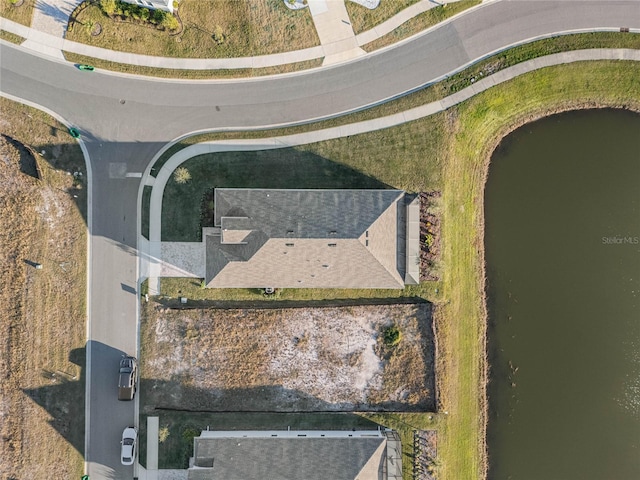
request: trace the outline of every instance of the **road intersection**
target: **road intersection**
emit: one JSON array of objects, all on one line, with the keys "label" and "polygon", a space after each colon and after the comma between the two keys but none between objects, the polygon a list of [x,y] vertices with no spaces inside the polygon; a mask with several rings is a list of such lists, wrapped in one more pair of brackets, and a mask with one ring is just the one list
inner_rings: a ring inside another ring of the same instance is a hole
[{"label": "road intersection", "polygon": [[362,109],[420,88],[499,50],[537,38],[570,31],[617,30],[622,26],[640,29],[640,9],[636,1],[549,1],[541,2],[522,1],[496,2],[453,19],[427,33],[393,47],[339,65],[281,76],[239,80],[197,81],[176,81],[125,76],[104,72],[80,72],[71,65],[4,42],[0,46],[0,91],[45,107],[57,113],[81,131],[92,173],[91,182],[89,311],[90,327],[87,345],[91,368],[87,373],[89,406],[87,428],[86,456],[88,472],[93,480],[105,478],[131,478],[131,467],[120,467],[118,440],[124,427],[134,422],[137,414],[132,403],[116,401],[117,361],[122,353],[136,354],[137,346],[138,269],[139,195],[142,187],[141,176],[168,142],[192,132],[207,130],[244,130],[269,126],[298,124]]}]

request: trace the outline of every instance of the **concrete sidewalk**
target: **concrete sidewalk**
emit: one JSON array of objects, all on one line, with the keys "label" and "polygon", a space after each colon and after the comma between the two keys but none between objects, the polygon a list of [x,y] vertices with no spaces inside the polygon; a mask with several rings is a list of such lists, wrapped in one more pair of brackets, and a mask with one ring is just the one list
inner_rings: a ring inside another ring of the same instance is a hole
[{"label": "concrete sidewalk", "polygon": [[[70,15],[83,0],[36,0],[31,23],[31,29],[47,34],[60,39],[64,39]],[[30,39],[28,35],[26,40],[22,45],[28,48],[39,51],[53,57],[64,59],[62,51],[54,46],[43,44],[36,40]]]},{"label": "concrete sidewalk", "polygon": [[367,54],[359,46],[352,28],[345,4],[345,0],[308,0],[308,5],[312,15],[313,21],[323,49],[324,57],[323,65],[329,65],[341,62]]},{"label": "concrete sidewalk", "polygon": [[[313,20],[321,42],[321,46],[275,54],[249,57],[227,58],[188,58],[160,57],[116,51],[74,42],[64,39],[64,33],[69,16],[75,7],[82,0],[37,0],[31,27],[27,27],[4,18],[0,16],[0,29],[21,36],[27,40],[21,45],[45,55],[61,59],[63,51],[123,64],[160,68],[201,70],[258,68],[269,67],[324,58],[324,65],[339,63],[367,54],[359,47],[388,33],[414,16],[441,4],[433,0],[422,0],[368,31],[355,36],[344,3],[350,0],[308,0]],[[481,4],[464,12],[482,7]],[[443,0],[449,2],[459,0]]]}]

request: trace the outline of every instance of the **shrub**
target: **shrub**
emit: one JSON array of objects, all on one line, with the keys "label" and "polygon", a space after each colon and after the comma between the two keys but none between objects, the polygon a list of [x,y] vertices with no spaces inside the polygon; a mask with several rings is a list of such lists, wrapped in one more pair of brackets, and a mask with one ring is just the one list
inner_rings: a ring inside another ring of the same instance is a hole
[{"label": "shrub", "polygon": [[193,443],[193,438],[199,436],[200,432],[191,427],[188,427],[183,430],[182,435],[183,439]]},{"label": "shrub", "polygon": [[106,14],[111,16],[115,14],[118,6],[116,0],[101,0],[100,2],[100,6],[103,12]]},{"label": "shrub", "polygon": [[432,233],[428,232],[425,237],[425,244],[428,250],[429,249],[430,250],[433,245],[434,241],[434,236]]},{"label": "shrub", "polygon": [[162,25],[166,28],[170,30],[176,30],[179,26],[178,20],[174,16],[170,14],[166,14],[162,22]]},{"label": "shrub", "polygon": [[168,438],[170,434],[170,431],[168,426],[162,426],[164,427],[160,428],[158,433],[159,439],[159,443],[161,443],[165,442]]},{"label": "shrub", "polygon": [[179,184],[184,184],[188,182],[191,178],[191,175],[189,171],[184,167],[178,167],[174,172],[174,180]]},{"label": "shrub", "polygon": [[156,9],[153,13],[153,18],[156,23],[162,24],[167,13],[162,10]]},{"label": "shrub", "polygon": [[145,8],[142,8],[140,11],[140,17],[143,21],[148,22],[150,17],[150,13],[149,9]]},{"label": "shrub", "polygon": [[384,344],[388,347],[392,347],[397,345],[401,341],[402,337],[402,333],[397,325],[391,325],[393,326],[386,327],[383,332],[383,338]]},{"label": "shrub", "polygon": [[221,26],[220,25],[216,25],[212,37],[214,41],[218,44],[223,44],[226,38],[224,34],[224,32]]}]

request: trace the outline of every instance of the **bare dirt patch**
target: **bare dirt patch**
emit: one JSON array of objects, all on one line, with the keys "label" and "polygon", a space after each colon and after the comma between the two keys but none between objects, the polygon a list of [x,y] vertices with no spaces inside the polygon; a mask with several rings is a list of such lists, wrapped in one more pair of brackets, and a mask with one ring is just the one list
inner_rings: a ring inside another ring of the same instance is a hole
[{"label": "bare dirt patch", "polygon": [[[52,166],[55,162],[83,169],[78,146],[58,134],[64,127],[37,112],[0,98],[1,118],[0,127],[0,229],[0,329],[3,333],[0,343],[0,436],[0,478],[79,478],[82,472],[84,429],[84,380],[82,374],[85,333],[86,229],[78,204],[85,196],[78,179]],[[44,156],[34,153],[44,151]]]},{"label": "bare dirt patch", "polygon": [[[258,309],[170,309],[152,302],[143,305],[142,345],[143,413],[152,413],[156,408],[201,411],[269,411],[274,412],[315,411],[424,411],[434,409],[434,350],[430,303],[416,304],[319,308]],[[381,333],[389,325],[398,325],[403,339],[393,347],[385,345]]]}]

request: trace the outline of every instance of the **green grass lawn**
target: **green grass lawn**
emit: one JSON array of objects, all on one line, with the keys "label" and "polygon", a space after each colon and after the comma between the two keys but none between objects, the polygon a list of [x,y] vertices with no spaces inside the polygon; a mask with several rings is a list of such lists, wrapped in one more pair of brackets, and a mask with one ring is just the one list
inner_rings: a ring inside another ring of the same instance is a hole
[{"label": "green grass lawn", "polygon": [[[390,129],[309,145],[302,148],[276,151],[280,162],[290,162],[290,168],[305,168],[302,151],[391,187],[416,191],[435,189],[443,191],[442,241],[443,245],[443,280],[437,297],[424,284],[414,289],[413,294],[433,301],[437,305],[435,321],[438,340],[437,379],[441,414],[437,425],[438,431],[439,479],[480,479],[486,474],[485,437],[486,415],[486,313],[484,301],[483,212],[483,190],[491,153],[501,137],[514,128],[530,120],[557,111],[583,107],[612,106],[640,109],[640,66],[633,62],[602,61],[577,63],[538,70],[497,86],[443,113]],[[309,298],[308,293],[291,291],[286,298]],[[253,176],[250,185],[242,184],[233,186],[257,186]],[[392,298],[398,296],[398,292],[386,291]],[[211,175],[209,182],[215,182],[215,175]],[[209,290],[202,290],[203,298]],[[376,297],[386,292],[378,291]]]},{"label": "green grass lawn", "polygon": [[[117,22],[104,15],[98,6],[89,6],[80,12],[66,38],[78,42],[110,49],[147,55],[190,58],[220,58],[262,55],[302,49],[319,45],[319,40],[309,10],[290,11],[281,0],[254,0],[250,2],[221,0],[181,0],[178,13],[184,28],[176,35],[147,26],[123,22]],[[96,36],[91,36],[91,22],[101,23],[102,33]],[[225,40],[219,44],[212,36],[221,31]]]},{"label": "green grass lawn", "polygon": [[19,6],[15,6],[12,0],[0,0],[0,16],[23,25],[30,26],[34,8],[37,0],[26,0]]}]

